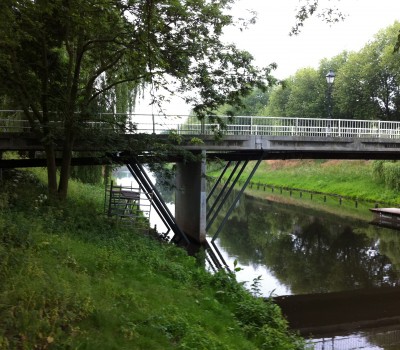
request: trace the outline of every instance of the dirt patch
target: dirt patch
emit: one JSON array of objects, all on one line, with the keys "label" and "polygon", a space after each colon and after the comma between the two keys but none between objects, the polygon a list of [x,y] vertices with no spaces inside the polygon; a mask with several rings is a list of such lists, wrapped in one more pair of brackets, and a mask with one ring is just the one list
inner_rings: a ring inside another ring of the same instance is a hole
[{"label": "dirt patch", "polygon": [[332,166],[332,167],[345,163],[350,164],[348,163],[355,164],[364,165],[368,163],[370,161],[366,160],[327,160],[320,165],[323,167],[328,167]]},{"label": "dirt patch", "polygon": [[324,162],[320,165],[323,167],[328,167],[335,166],[339,164],[343,163],[343,160],[328,160]]},{"label": "dirt patch", "polygon": [[314,162],[313,160],[266,160],[265,163],[269,166],[271,170],[276,170],[284,168],[292,168],[302,166],[306,164],[310,164]]}]

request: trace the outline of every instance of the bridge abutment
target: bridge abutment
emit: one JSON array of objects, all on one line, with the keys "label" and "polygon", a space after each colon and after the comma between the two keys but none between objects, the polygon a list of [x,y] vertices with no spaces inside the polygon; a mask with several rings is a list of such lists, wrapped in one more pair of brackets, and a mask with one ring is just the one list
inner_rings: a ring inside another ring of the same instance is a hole
[{"label": "bridge abutment", "polygon": [[177,163],[176,178],[176,183],[177,187],[175,197],[175,219],[178,225],[185,234],[196,242],[202,245],[206,242],[206,160],[205,153],[203,150],[202,160],[197,162]]}]

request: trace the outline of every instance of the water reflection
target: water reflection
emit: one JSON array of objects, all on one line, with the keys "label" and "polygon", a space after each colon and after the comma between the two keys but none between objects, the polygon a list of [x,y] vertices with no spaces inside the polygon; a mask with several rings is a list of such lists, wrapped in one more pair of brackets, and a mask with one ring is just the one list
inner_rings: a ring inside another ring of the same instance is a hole
[{"label": "water reflection", "polygon": [[[216,242],[224,258],[232,266],[235,259],[243,269],[238,274],[238,281],[249,281],[249,286],[254,278],[261,276],[261,290],[265,296],[293,294],[287,298],[309,297],[313,293],[321,299],[321,295],[328,297],[312,311],[308,305],[301,310],[298,299],[294,300],[295,310],[299,323],[305,325],[307,317],[314,321],[318,319],[323,326],[327,327],[327,305],[338,314],[338,324],[330,324],[329,332],[323,335],[315,333],[316,337],[310,341],[315,345],[315,349],[382,349],[391,350],[400,349],[400,285],[399,281],[400,261],[400,232],[371,225],[364,221],[347,218],[321,211],[259,199],[244,195]],[[365,328],[365,321],[377,321],[380,327]],[[360,300],[365,290],[371,293],[364,303]],[[354,321],[351,314],[359,314],[360,318],[364,317],[362,322]],[[118,181],[133,181],[123,173]],[[349,311],[344,302],[345,298],[356,311]],[[223,213],[217,218],[214,228],[218,226],[223,217]],[[384,287],[397,287],[397,291],[387,291]],[[157,216],[150,219],[153,227],[157,222]],[[346,323],[339,324],[347,312]],[[337,326],[340,331],[331,331]],[[336,291],[336,305],[333,295]],[[349,333],[350,321],[353,327]],[[174,211],[172,203],[169,208]]]},{"label": "water reflection", "polygon": [[[264,265],[267,279],[268,272],[275,277],[280,285],[284,285],[291,294],[322,293],[385,286],[395,286],[399,284],[398,265],[400,244],[397,231],[370,225],[362,221],[337,216],[320,211],[243,196],[238,206],[219,237],[219,244],[228,256],[233,256],[238,260],[239,265],[250,266],[259,272]],[[269,285],[270,292],[276,287]]]},{"label": "water reflection", "polygon": [[[275,202],[243,195],[216,242],[222,254],[231,267],[235,259],[243,270],[238,273],[238,280],[250,282],[261,275],[261,291],[265,296],[276,295],[322,293],[385,286],[399,286],[400,252],[400,235],[398,231],[371,225],[364,221],[347,218],[325,212],[292,205]],[[129,182],[133,180],[126,168],[121,168],[119,172],[114,174],[118,179],[118,183]],[[150,221],[153,228],[155,224],[162,231],[162,222],[153,210]],[[223,217],[223,212],[213,225],[217,228]],[[174,213],[174,205],[169,203],[170,210]]]},{"label": "water reflection", "polygon": [[[313,326],[315,338],[309,341],[314,344],[316,349],[382,349],[391,350],[400,349],[400,285],[399,281],[400,261],[400,231],[371,225],[367,222],[311,209],[259,199],[244,195],[226,226],[219,236],[218,243],[228,259],[237,259],[240,266],[245,267],[238,279],[249,281],[261,274],[263,281],[262,290],[266,296],[273,290],[275,295],[293,294],[283,299],[291,299],[297,324],[304,326],[307,320],[313,321],[308,325]],[[300,307],[298,298],[309,299],[309,303]],[[336,294],[336,302],[332,296]],[[397,287],[388,289],[382,287]],[[334,314],[337,318],[332,320]]]}]

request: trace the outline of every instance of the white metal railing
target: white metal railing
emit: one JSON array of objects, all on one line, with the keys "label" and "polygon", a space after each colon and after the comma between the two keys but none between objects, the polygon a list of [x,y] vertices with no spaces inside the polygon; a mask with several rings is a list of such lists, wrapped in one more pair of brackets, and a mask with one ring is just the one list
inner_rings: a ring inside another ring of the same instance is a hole
[{"label": "white metal railing", "polygon": [[[224,135],[251,135],[284,136],[331,137],[354,138],[400,138],[400,122],[396,121],[362,120],[329,119],[317,118],[286,118],[249,116],[225,117],[206,117],[200,122],[197,117],[182,115],[123,114],[100,113],[87,119],[83,118],[78,120],[89,129],[96,128],[107,128],[119,132],[129,132],[144,133],[167,134],[172,132],[183,135],[212,135],[218,132]],[[20,132],[29,131],[31,128],[22,111],[0,110],[0,134],[6,132]],[[62,129],[62,121],[54,121],[49,124],[55,128]],[[126,129],[127,124],[132,127]],[[53,120],[60,120],[58,117]]]}]

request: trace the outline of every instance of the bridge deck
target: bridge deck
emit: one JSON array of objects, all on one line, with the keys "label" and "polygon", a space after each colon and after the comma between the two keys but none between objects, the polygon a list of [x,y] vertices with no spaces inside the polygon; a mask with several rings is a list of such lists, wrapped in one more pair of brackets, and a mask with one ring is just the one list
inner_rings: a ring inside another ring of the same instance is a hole
[{"label": "bridge deck", "polygon": [[[154,142],[168,139],[170,134],[179,135],[180,141],[179,148],[194,152],[207,151],[207,158],[216,158],[228,160],[251,159],[258,159],[263,151],[264,159],[400,159],[400,122],[394,121],[350,120],[305,118],[239,117],[229,118],[219,117],[220,125],[215,118],[209,117],[202,121],[189,116],[146,116],[124,114],[123,116],[135,125],[136,132],[122,133],[120,128],[112,128],[112,118],[121,117],[114,114],[101,114],[93,117],[92,120],[82,124],[87,128],[88,132],[75,142],[74,151],[91,151],[106,152],[111,148],[115,149],[115,139],[121,139],[123,145],[130,144],[143,144],[144,149],[135,149],[136,154],[151,155],[151,141],[136,142],[145,138],[154,138]],[[43,147],[38,136],[30,132],[29,122],[23,120],[21,111],[0,111],[0,151],[43,151]],[[83,158],[74,161],[88,164],[106,162],[108,160]],[[51,125],[62,135],[61,122],[55,122]],[[169,154],[167,161],[180,161],[179,155]],[[102,130],[104,138],[110,133],[110,140],[103,140],[95,130]],[[62,150],[62,139],[54,141],[57,150]],[[214,137],[215,132],[223,135],[219,140]],[[2,160],[0,167],[6,167],[8,162]],[[27,166],[38,166],[31,162],[27,161]],[[117,151],[130,151],[122,147]],[[147,121],[154,119],[153,124]]]}]

